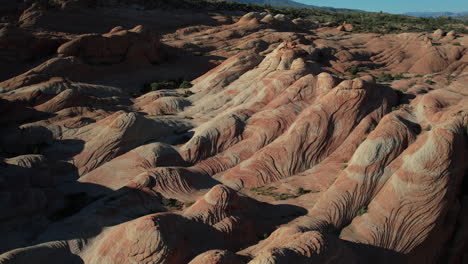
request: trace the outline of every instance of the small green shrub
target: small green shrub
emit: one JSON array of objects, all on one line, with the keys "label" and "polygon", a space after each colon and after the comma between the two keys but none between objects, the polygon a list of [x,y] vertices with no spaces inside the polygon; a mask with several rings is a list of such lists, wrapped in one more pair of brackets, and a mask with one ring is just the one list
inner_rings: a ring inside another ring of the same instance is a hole
[{"label": "small green shrub", "polygon": [[182,48],[187,49],[199,48],[198,47],[196,44],[192,43],[184,43],[182,46]]},{"label": "small green shrub", "polygon": [[300,195],[296,195],[283,193],[274,192],[278,189],[275,187],[256,187],[249,189],[254,192],[258,195],[266,196],[270,196],[274,198],[276,200],[285,200],[293,198],[296,198]]},{"label": "small green shrub", "polygon": [[348,161],[347,160],[343,160],[344,165],[343,166],[343,170],[347,168],[348,166]]},{"label": "small green shrub", "polygon": [[187,202],[189,203],[185,203],[184,206],[188,208],[189,207],[193,205],[195,203],[193,202]]},{"label": "small green shrub", "polygon": [[183,206],[183,204],[179,201],[175,199],[162,197],[162,202],[161,200],[162,205],[168,208],[179,209],[181,209]]},{"label": "small green shrub", "polygon": [[142,93],[146,93],[154,91],[181,88],[191,88],[192,86],[191,82],[181,79],[177,79],[173,80],[161,81],[157,81],[150,83],[146,83],[141,90]]},{"label": "small green shrub", "polygon": [[386,82],[390,82],[394,80],[394,78],[391,74],[382,72],[376,79],[377,82],[386,83]]},{"label": "small green shrub", "polygon": [[398,73],[394,75],[393,78],[395,80],[407,79],[407,77],[405,77],[403,73]]},{"label": "small green shrub", "polygon": [[423,130],[427,131],[431,131],[432,130],[432,126],[430,125],[429,125]]},{"label": "small green shrub", "polygon": [[354,79],[362,77],[358,74],[356,75],[351,75],[351,79]]},{"label": "small green shrub", "polygon": [[186,90],[183,94],[179,95],[183,97],[188,97],[194,94],[194,93],[188,90]]},{"label": "small green shrub", "polygon": [[361,76],[357,73],[361,72],[364,72],[369,70],[369,68],[367,67],[362,67],[354,66],[350,68],[349,67],[348,71],[350,74],[352,79],[358,78]]},{"label": "small green shrub", "polygon": [[452,44],[455,46],[461,46],[461,43],[457,42]]},{"label": "small green shrub", "polygon": [[297,196],[296,195],[281,193],[277,193],[279,194],[274,194],[273,197],[277,200],[287,200],[293,198],[297,198]]},{"label": "small green shrub", "polygon": [[367,206],[366,206],[362,207],[362,208],[358,210],[357,214],[358,216],[362,216],[364,214],[368,212],[368,210]]},{"label": "small green shrub", "polygon": [[312,192],[309,190],[305,190],[305,189],[301,187],[297,189],[296,194],[300,196],[301,195],[302,195]]},{"label": "small green shrub", "polygon": [[349,67],[348,71],[351,75],[355,75],[359,72],[359,68],[356,66],[354,66],[350,68]]},{"label": "small green shrub", "polygon": [[154,91],[156,91],[164,89],[172,89],[176,88],[176,83],[173,81],[160,81],[156,82],[150,83],[145,84],[143,88],[141,90],[142,93],[146,93]]},{"label": "small green shrub", "polygon": [[424,83],[430,84],[428,85],[433,85],[437,83],[433,81],[434,80],[428,79],[424,81],[426,82]]},{"label": "small green shrub", "polygon": [[389,73],[382,72],[376,77],[376,81],[379,82],[384,83],[391,82],[395,80],[408,79],[409,77],[404,76],[404,73],[396,73],[398,74],[393,75]]},{"label": "small green shrub", "polygon": [[418,83],[416,82],[411,82],[408,87],[410,88],[416,85]]},{"label": "small green shrub", "polygon": [[185,81],[185,80],[181,82],[179,86],[179,88],[191,88],[192,86],[191,82],[187,81]]},{"label": "small green shrub", "polygon": [[270,235],[271,234],[265,233],[263,234],[258,234],[258,238],[259,240],[263,240],[267,239]]}]

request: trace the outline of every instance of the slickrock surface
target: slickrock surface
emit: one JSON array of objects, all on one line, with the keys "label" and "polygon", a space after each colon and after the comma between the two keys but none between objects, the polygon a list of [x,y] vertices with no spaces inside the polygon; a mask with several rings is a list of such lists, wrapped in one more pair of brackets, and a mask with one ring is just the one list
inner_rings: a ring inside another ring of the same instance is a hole
[{"label": "slickrock surface", "polygon": [[[325,27],[280,15],[253,13],[226,18],[199,14],[161,25],[157,23],[174,11],[149,11],[128,10],[119,14],[128,18],[121,27],[112,19],[113,9],[89,9],[80,2],[64,2],[59,10],[48,10],[36,4],[23,12],[19,26],[7,25],[0,28],[1,66],[14,58],[17,69],[5,74],[0,82],[0,263],[135,263],[190,264],[371,263],[465,263],[468,259],[468,36],[450,32],[388,34],[354,34],[352,25]],[[96,23],[96,31],[92,33],[72,24],[50,25],[53,20],[72,11],[87,24]],[[187,78],[193,85],[139,92],[151,82]],[[394,80],[382,80],[382,73],[401,74]],[[152,12],[162,14],[151,21]]]}]

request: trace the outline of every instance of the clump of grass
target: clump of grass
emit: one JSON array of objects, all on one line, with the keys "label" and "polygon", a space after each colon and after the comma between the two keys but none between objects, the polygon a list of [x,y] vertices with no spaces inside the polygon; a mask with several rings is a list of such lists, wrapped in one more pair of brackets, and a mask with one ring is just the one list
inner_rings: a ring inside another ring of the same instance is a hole
[{"label": "clump of grass", "polygon": [[191,49],[198,48],[198,47],[197,45],[193,43],[187,43],[189,42],[185,43],[182,45],[182,48],[187,49]]},{"label": "clump of grass", "polygon": [[312,192],[309,190],[305,190],[305,189],[301,187],[297,189],[296,194],[300,196],[301,195],[302,195]]},{"label": "clump of grass", "polygon": [[396,111],[400,109],[401,108],[398,104],[397,106],[393,106],[391,109],[391,111]]},{"label": "clump of grass", "polygon": [[187,90],[180,96],[184,97],[188,97],[194,94],[194,93],[189,90]]},{"label": "clump of grass", "polygon": [[296,194],[289,194],[276,192],[274,191],[278,189],[275,187],[256,187],[249,189],[254,192],[255,192],[256,195],[269,196],[273,197],[276,200],[286,200],[299,197],[300,196],[307,193],[310,193],[311,191],[300,188],[296,191]]},{"label": "clump of grass", "polygon": [[408,87],[410,88],[416,85],[418,83],[416,82],[411,82]]},{"label": "clump of grass", "polygon": [[351,75],[351,79],[354,79],[362,77],[358,74],[354,75]]},{"label": "clump of grass", "polygon": [[290,194],[280,193],[278,194],[274,194],[273,197],[277,200],[286,200],[294,198],[297,198],[298,196]]},{"label": "clump of grass", "polygon": [[343,165],[344,163],[343,168],[344,171],[348,166],[348,161],[347,160],[343,160]]},{"label": "clump of grass", "polygon": [[168,208],[175,209],[179,210],[182,209],[183,205],[184,204],[175,199],[162,197],[162,201],[161,201],[163,206]]},{"label": "clump of grass", "polygon": [[177,87],[177,83],[174,81],[160,81],[158,82],[154,82],[149,85],[152,92],[153,91],[167,89],[173,89]]},{"label": "clump of grass", "polygon": [[157,81],[149,83],[144,84],[143,88],[140,90],[142,94],[154,91],[171,89],[182,88],[190,88],[193,86],[192,85],[189,81],[181,79],[174,79],[176,80]]},{"label": "clump of grass", "polygon": [[405,78],[403,74],[404,73],[399,73],[395,75],[392,77],[396,80],[404,79]]},{"label": "clump of grass", "polygon": [[254,187],[250,189],[252,191],[259,195],[267,196],[271,195],[272,192],[278,188],[272,187]]},{"label": "clump of grass", "polygon": [[393,76],[391,74],[382,72],[378,77],[377,75],[376,81],[379,82],[383,83],[388,82],[390,82],[394,80]]},{"label": "clump of grass", "polygon": [[394,75],[393,75],[389,73],[382,72],[375,78],[377,82],[384,83],[393,82],[391,81],[397,80],[408,79],[409,77],[404,76],[404,73],[398,73]]},{"label": "clump of grass", "polygon": [[393,76],[394,80],[409,79],[409,77],[407,77],[403,74],[405,73],[398,73],[394,75]]},{"label": "clump of grass", "polygon": [[428,79],[424,81],[426,82],[424,83],[430,84],[428,85],[433,85],[437,83],[433,81],[434,80]]},{"label": "clump of grass", "polygon": [[450,85],[452,82],[452,77],[454,77],[450,74],[449,73],[446,79],[447,79],[447,85]]},{"label": "clump of grass", "polygon": [[350,68],[349,67],[348,71],[350,74],[355,75],[360,72],[364,72],[369,70],[369,68],[364,66],[362,67],[354,66]]},{"label": "clump of grass", "polygon": [[359,72],[359,68],[355,66],[354,66],[350,68],[349,67],[348,71],[351,75],[355,75]]},{"label": "clump of grass", "polygon": [[358,216],[360,216],[368,212],[368,210],[367,206],[363,206],[365,207],[360,208],[357,213]]},{"label": "clump of grass", "polygon": [[369,70],[369,68],[368,67],[364,67],[352,66],[352,67],[348,69],[348,71],[350,74],[352,79],[358,78],[361,76],[357,73],[361,72],[364,72]]},{"label": "clump of grass", "polygon": [[188,203],[184,203],[184,206],[188,208],[189,207],[193,205],[195,203],[193,202],[186,202]]},{"label": "clump of grass", "polygon": [[179,84],[179,88],[191,88],[192,86],[191,82],[185,80],[183,81]]},{"label": "clump of grass", "polygon": [[375,124],[371,124],[369,128],[370,133],[371,132],[375,130],[376,129],[376,125]]},{"label": "clump of grass", "polygon": [[432,126],[430,125],[429,125],[423,130],[427,131],[431,131],[432,130]]},{"label": "clump of grass", "polygon": [[455,46],[461,46],[461,43],[459,42],[457,42],[452,44]]},{"label": "clump of grass", "polygon": [[260,240],[264,240],[268,238],[270,235],[269,233],[265,233],[262,235],[258,235],[258,239]]}]

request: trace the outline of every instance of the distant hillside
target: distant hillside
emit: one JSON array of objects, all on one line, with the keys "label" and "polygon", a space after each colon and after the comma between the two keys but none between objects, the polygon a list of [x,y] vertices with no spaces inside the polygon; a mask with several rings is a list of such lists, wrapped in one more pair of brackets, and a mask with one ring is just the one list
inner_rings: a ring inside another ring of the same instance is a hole
[{"label": "distant hillside", "polygon": [[246,3],[262,5],[268,5],[278,7],[282,7],[303,8],[311,8],[322,9],[332,11],[358,11],[356,10],[340,8],[326,7],[310,5],[305,4],[289,0],[225,0],[228,1],[233,2]]},{"label": "distant hillside", "polygon": [[[290,0],[238,0],[234,1],[228,0],[117,0],[120,2],[131,4],[139,3],[146,9],[170,8],[196,10],[214,11],[222,13],[235,11],[239,14],[250,12],[267,12],[273,15],[279,14],[283,14],[291,18],[301,18],[315,23],[326,24],[336,27],[346,22],[354,26],[353,32],[357,32],[364,33],[369,32],[383,34],[407,32],[432,32],[437,29],[441,29],[447,32],[452,31],[460,33],[468,34],[468,23],[454,18],[441,17],[437,18],[427,17],[418,17],[403,15],[399,15],[384,13],[377,13],[346,9],[338,9],[305,5],[309,8],[297,8],[289,6],[283,7],[282,3],[286,5],[298,4],[304,7],[304,5]],[[97,2],[112,1],[116,0],[103,0]]]},{"label": "distant hillside", "polygon": [[460,19],[467,21],[468,19],[468,11],[463,11],[465,12],[409,12],[404,14],[406,15],[418,17],[430,17],[434,18],[439,17],[450,17]]},{"label": "distant hillside", "polygon": [[286,7],[303,8],[307,8],[316,7],[314,6],[308,5],[289,0],[228,0],[226,1],[245,3],[249,3],[262,5],[281,6]]}]

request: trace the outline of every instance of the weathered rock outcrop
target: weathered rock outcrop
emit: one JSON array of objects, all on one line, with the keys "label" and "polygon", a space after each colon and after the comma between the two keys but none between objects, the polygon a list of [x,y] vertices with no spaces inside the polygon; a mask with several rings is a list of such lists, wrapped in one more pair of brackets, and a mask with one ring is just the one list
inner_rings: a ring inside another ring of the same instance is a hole
[{"label": "weathered rock outcrop", "polygon": [[87,63],[96,65],[105,64],[115,64],[127,61],[139,62],[144,61],[152,63],[156,62],[159,58],[159,38],[155,35],[149,32],[140,25],[130,30],[125,30],[121,27],[114,27],[109,33],[101,35],[95,34],[84,35],[64,44],[58,48],[57,52],[59,56],[74,56],[82,58]]}]

